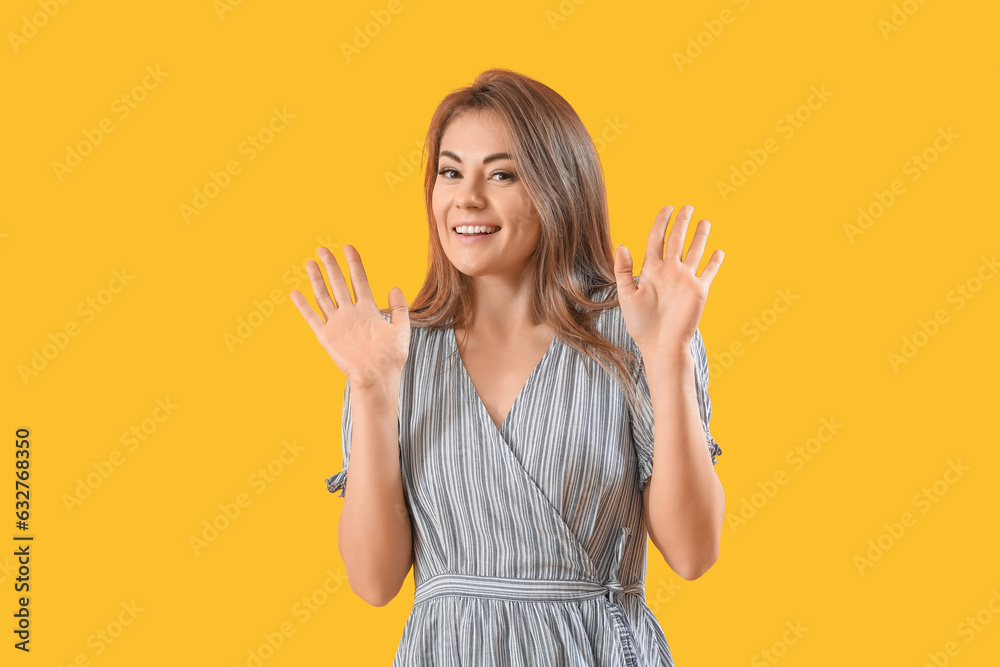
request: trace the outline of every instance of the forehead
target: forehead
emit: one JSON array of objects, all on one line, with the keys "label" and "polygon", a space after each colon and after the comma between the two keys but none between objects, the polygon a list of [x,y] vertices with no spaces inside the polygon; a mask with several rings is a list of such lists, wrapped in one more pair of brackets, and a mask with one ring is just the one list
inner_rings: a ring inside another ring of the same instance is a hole
[{"label": "forehead", "polygon": [[442,136],[440,150],[453,152],[464,161],[468,159],[478,160],[490,154],[501,152],[509,152],[509,144],[505,133],[506,125],[498,115],[489,111],[468,110],[458,113],[450,120]]}]

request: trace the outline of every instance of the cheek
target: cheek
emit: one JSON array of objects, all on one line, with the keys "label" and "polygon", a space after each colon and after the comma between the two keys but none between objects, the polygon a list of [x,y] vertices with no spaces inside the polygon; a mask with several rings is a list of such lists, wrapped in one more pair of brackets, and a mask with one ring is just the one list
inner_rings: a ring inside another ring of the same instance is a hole
[{"label": "cheek", "polygon": [[449,241],[449,231],[439,222],[436,227],[436,233],[442,245],[447,246]]},{"label": "cheek", "polygon": [[519,217],[523,220],[525,225],[529,227],[536,226],[540,226],[540,219],[534,206],[530,198],[527,193],[523,193],[519,199],[518,204]]},{"label": "cheek", "polygon": [[540,235],[541,227],[541,221],[536,210],[530,201],[526,199],[522,204],[519,211],[520,226],[524,229],[528,236],[534,237]]},{"label": "cheek", "polygon": [[440,234],[443,230],[443,227],[447,224],[446,211],[442,206],[441,202],[437,197],[432,197],[431,208],[434,218],[435,227]]}]

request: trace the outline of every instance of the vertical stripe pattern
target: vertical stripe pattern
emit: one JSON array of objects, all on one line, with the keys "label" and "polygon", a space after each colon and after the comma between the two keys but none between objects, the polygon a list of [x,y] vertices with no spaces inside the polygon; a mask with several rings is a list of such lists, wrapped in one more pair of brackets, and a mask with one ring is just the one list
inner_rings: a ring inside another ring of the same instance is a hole
[{"label": "vertical stripe pattern", "polygon": [[[644,600],[648,536],[642,520],[642,491],[653,467],[653,418],[644,368],[636,378],[644,397],[637,415],[631,412],[614,378],[596,363],[555,339],[520,391],[499,430],[491,420],[461,360],[453,329],[412,327],[409,356],[402,372],[399,400],[399,451],[404,496],[411,516],[415,558],[415,595],[413,609],[405,624],[392,667],[456,667],[474,665],[605,667],[672,667],[674,663],[664,633]],[[692,341],[699,411],[713,464],[722,451],[709,432],[708,361],[699,330]],[[346,493],[351,441],[350,382],[345,385],[342,428],[343,470],[326,479],[328,491]],[[639,354],[617,307],[603,311],[596,324],[600,333],[619,346]]]}]

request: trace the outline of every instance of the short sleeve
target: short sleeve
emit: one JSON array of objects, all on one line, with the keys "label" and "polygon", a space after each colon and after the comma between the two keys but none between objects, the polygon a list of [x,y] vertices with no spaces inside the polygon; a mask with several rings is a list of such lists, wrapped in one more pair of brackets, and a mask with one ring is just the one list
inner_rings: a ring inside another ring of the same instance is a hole
[{"label": "short sleeve", "polygon": [[[639,487],[643,491],[652,472],[653,446],[653,416],[650,393],[646,376],[645,363],[640,365],[636,381],[641,399],[638,414],[631,414],[633,439],[638,458],[640,478]],[[694,369],[696,392],[699,414],[713,465],[718,463],[717,456],[722,454],[721,448],[712,436],[709,427],[712,410],[708,392],[709,368],[706,352],[700,330],[697,330],[691,342],[690,349],[695,362]]]},{"label": "short sleeve", "polygon": [[350,379],[348,378],[345,385],[343,401],[342,426],[341,430],[342,438],[342,471],[326,479],[327,487],[330,493],[340,491],[339,497],[345,497],[346,485],[349,462],[352,431],[350,397]]},{"label": "short sleeve", "polygon": [[701,421],[706,438],[713,465],[718,463],[717,456],[722,455],[722,450],[710,432],[710,424],[712,408],[708,390],[709,382],[709,364],[706,350],[700,331],[697,329],[691,343],[691,349],[695,362],[695,374],[698,404]]}]

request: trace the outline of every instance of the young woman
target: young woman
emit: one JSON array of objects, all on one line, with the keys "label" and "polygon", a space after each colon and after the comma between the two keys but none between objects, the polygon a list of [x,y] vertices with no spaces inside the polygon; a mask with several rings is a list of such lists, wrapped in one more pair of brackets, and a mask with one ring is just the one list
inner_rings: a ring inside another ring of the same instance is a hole
[{"label": "young woman", "polygon": [[337,539],[352,591],[377,607],[395,598],[412,565],[416,589],[413,609],[404,627],[393,666],[525,665],[646,666],[674,665],[665,635],[644,599],[647,533],[674,572],[691,581],[705,572],[718,559],[725,495],[713,467],[722,451],[709,432],[708,363],[698,324],[724,253],[717,249],[698,276],[709,231],[708,220],[700,221],[686,255],[681,256],[692,207],[681,208],[668,236],[672,206],[663,207],[653,223],[638,279],[628,249],[612,247],[603,177],[593,143],[577,114],[561,96],[541,83],[508,70],[494,69],[444,98],[430,122],[425,192],[430,236],[429,273],[411,308],[397,286],[389,292],[387,310],[376,307],[358,250],[344,246],[356,303],[330,250],[319,250],[333,291],[332,300],[318,264],[310,260],[307,268],[322,318],[297,290],[290,297],[346,379],[343,408],[343,470],[326,481],[344,499]]}]

